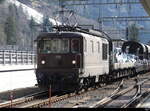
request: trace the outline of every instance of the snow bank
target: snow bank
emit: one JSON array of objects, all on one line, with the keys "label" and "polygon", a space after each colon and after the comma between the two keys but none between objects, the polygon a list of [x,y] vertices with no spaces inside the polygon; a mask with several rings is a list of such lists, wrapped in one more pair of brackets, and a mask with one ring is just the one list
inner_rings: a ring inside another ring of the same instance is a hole
[{"label": "snow bank", "polygon": [[1,72],[0,75],[0,92],[5,91],[12,90],[18,88],[23,88],[35,86],[36,83],[37,85],[36,77],[34,71],[35,70],[29,70],[31,71],[26,71],[10,72]]}]

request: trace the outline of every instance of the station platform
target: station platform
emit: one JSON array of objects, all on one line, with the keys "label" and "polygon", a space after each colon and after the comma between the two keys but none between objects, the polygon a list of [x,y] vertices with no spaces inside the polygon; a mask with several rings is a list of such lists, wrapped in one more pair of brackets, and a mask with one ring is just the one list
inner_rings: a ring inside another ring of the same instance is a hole
[{"label": "station platform", "polygon": [[34,65],[0,65],[0,92],[8,91],[11,90],[19,88],[23,88],[35,86],[35,84],[37,84],[35,72],[34,67]]}]

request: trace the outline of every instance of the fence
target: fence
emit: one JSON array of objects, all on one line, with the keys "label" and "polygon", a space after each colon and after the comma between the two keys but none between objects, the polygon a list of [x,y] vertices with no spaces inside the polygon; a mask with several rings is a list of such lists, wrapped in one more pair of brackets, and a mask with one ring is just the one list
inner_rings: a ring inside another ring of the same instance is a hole
[{"label": "fence", "polygon": [[34,64],[36,59],[36,57],[34,51],[23,51],[9,50],[0,50],[0,64],[5,64],[3,65],[8,64]]}]

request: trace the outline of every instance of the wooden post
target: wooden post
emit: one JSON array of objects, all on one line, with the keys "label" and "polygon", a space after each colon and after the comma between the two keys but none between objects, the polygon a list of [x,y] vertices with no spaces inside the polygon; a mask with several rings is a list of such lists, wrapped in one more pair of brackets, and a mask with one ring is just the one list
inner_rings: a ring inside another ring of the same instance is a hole
[{"label": "wooden post", "polygon": [[51,108],[51,86],[50,84],[49,91],[49,108]]},{"label": "wooden post", "polygon": [[11,90],[10,95],[10,102],[11,100],[10,108],[14,107],[13,106],[12,104],[13,102],[13,92]]}]

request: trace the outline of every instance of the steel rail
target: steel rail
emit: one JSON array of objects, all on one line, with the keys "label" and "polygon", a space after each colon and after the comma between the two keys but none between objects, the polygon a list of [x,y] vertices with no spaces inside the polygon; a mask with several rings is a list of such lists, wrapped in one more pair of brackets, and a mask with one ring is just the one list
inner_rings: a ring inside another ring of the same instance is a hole
[{"label": "steel rail", "polygon": [[35,93],[31,95],[28,95],[24,97],[16,99],[13,100],[11,104],[11,101],[7,101],[3,103],[0,103],[0,108],[9,108],[12,104],[13,107],[20,104],[31,101],[35,98],[40,96],[46,93],[47,93],[47,91],[43,91],[41,92]]},{"label": "steel rail", "polygon": [[[87,91],[82,91],[78,94],[74,93],[67,94],[60,96],[56,96],[40,101],[39,101],[35,103],[30,104],[19,107],[17,108],[39,108],[50,104],[51,101],[51,104],[55,103],[59,101],[64,100],[71,97],[75,97],[83,94],[87,92]],[[89,91],[96,90],[91,88],[92,89],[88,90]]]},{"label": "steel rail", "polygon": [[[140,102],[139,102],[135,105],[134,106],[137,108],[140,108],[144,103],[146,101],[150,98],[150,90],[149,90],[144,93],[142,95],[143,100],[141,102],[141,98],[140,97]],[[137,99],[137,101],[138,101],[138,100]],[[132,106],[133,106],[133,105],[132,105]]]},{"label": "steel rail", "polygon": [[150,94],[150,91],[147,91],[143,93],[134,98],[127,104],[121,107],[122,108],[131,108],[135,107],[138,103],[140,103],[141,100],[146,97]]},{"label": "steel rail", "polygon": [[128,103],[121,106],[121,108],[126,108],[130,106],[137,98],[141,97],[141,85],[138,85],[137,87],[137,91],[133,97]]},{"label": "steel rail", "polygon": [[[121,107],[122,108],[127,108],[135,106],[138,104],[139,105],[138,103],[142,104],[141,103],[143,102],[139,102],[144,98],[148,96],[149,97],[148,95],[150,94],[150,90],[146,91],[142,93],[141,92],[141,86],[142,84],[138,86],[138,91],[136,95],[126,104]],[[145,100],[146,99],[144,99],[144,100]]]},{"label": "steel rail", "polygon": [[[79,94],[73,93],[68,94],[64,95],[58,97],[58,96],[53,97],[43,100],[41,101],[43,102],[39,101],[35,103],[29,104],[24,106],[18,107],[21,108],[33,108],[42,107],[48,105],[49,105],[50,101],[52,103],[50,104],[55,103],[59,101],[64,100],[71,97],[75,97],[81,95],[85,93],[87,93],[87,91],[79,91],[81,92]],[[121,88],[123,84],[123,80],[122,80],[119,85],[120,88]],[[94,89],[96,88],[90,88],[88,91],[92,91],[97,89],[99,88]],[[120,89],[119,88],[118,87],[116,91]]]},{"label": "steel rail", "polygon": [[[49,105],[50,103],[50,98],[49,98],[45,100],[43,100],[41,101],[43,102],[39,101],[35,103],[30,104],[19,107],[17,108],[37,108],[42,107],[46,105]],[[66,98],[74,96],[75,94],[70,95],[68,94],[62,96],[56,97],[58,96],[51,97],[51,103],[54,103],[59,101],[62,100],[66,99]]]},{"label": "steel rail", "polygon": [[[40,101],[38,101],[35,103],[32,101],[36,98],[31,96],[32,95],[25,97],[24,97],[17,99],[13,100],[12,105],[13,106],[14,106],[18,105],[18,108],[29,108],[40,107],[44,106],[49,105],[51,99],[51,103],[53,103],[66,99],[70,97],[73,97],[78,96],[82,94],[87,93],[87,91],[79,91],[81,92],[77,95],[76,93],[72,93],[64,95],[57,97],[59,96],[55,96],[47,99],[44,99]],[[112,98],[111,96],[107,97],[102,100],[101,101],[101,102],[106,103],[110,101],[112,101],[112,99],[122,94],[123,92],[123,91],[119,93],[117,93],[118,91],[122,86],[123,85],[123,81],[121,81],[119,86],[112,94]],[[0,108],[10,107],[11,105],[11,101],[6,101],[8,102],[2,103],[0,104]],[[132,86],[132,88],[131,86],[129,90],[129,88],[124,90],[124,94],[126,90],[127,93],[127,91],[132,89],[136,87],[134,86]],[[23,106],[23,103],[28,102],[26,101],[31,102],[33,103],[27,105],[27,104]],[[98,89],[98,86],[96,89],[92,88],[88,89],[88,91],[92,91]],[[144,80],[144,81],[137,83],[137,85],[140,84],[142,84],[148,80]],[[118,94],[116,96],[115,93],[116,93]],[[19,106],[19,104],[20,104],[22,105]]]},{"label": "steel rail", "polygon": [[[123,86],[124,80],[122,80],[119,84],[117,88],[116,89],[115,91],[114,89],[114,93],[113,91],[112,96],[119,92]],[[73,108],[81,108],[83,106],[77,105],[75,106],[71,107]]]},{"label": "steel rail", "polygon": [[127,93],[135,88],[137,88],[137,86],[141,85],[149,80],[150,79],[146,79],[142,81],[137,83],[136,85],[132,86],[117,93],[117,94],[106,97],[95,104],[89,107],[90,108],[102,108],[107,104],[111,102],[121,96]]},{"label": "steel rail", "polygon": [[[28,108],[41,107],[49,104],[50,100],[49,102],[50,98],[43,100],[41,101],[43,102],[38,101],[40,102],[33,103],[34,99],[39,96],[39,93],[36,93],[34,94],[20,98],[16,99],[14,99],[11,105],[11,101],[7,101],[3,103],[0,103],[0,108],[7,108],[11,106],[12,105],[13,107],[18,106],[18,108]],[[51,97],[51,103],[53,103],[66,99],[70,97],[73,97],[78,96],[87,92],[87,91],[80,91],[79,94],[73,93],[68,94],[57,97],[58,96]],[[99,87],[95,88],[89,88],[88,91],[91,91],[98,89]],[[21,105],[27,102],[32,102],[32,104],[26,105],[28,104],[24,105]],[[123,84],[123,81],[120,83]],[[42,93],[44,92],[39,92]]]}]

